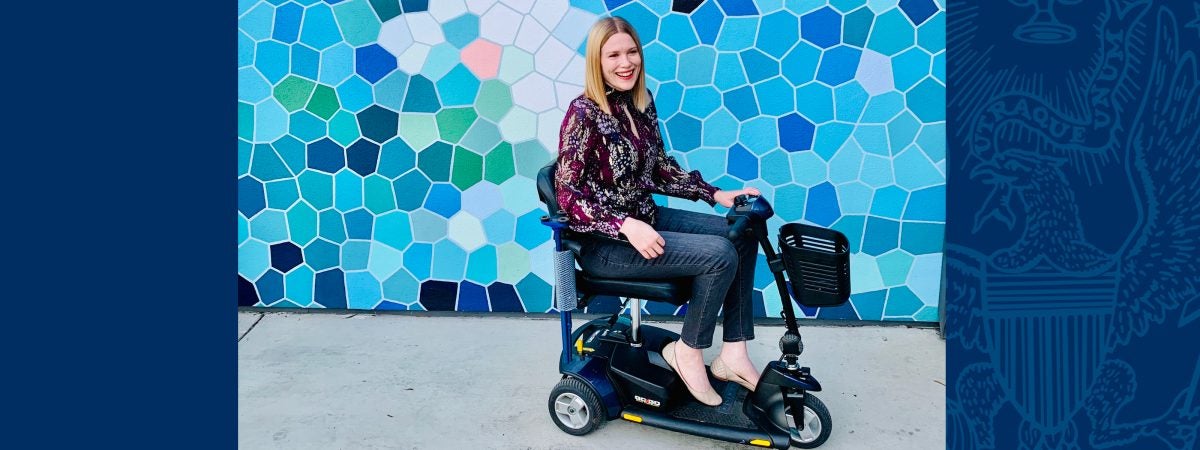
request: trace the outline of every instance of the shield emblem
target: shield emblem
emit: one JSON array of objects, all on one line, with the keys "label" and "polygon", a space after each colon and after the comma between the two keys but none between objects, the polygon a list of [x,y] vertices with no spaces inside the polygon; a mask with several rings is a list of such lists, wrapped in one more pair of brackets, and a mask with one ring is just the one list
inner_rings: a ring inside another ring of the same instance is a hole
[{"label": "shield emblem", "polygon": [[985,333],[993,349],[991,355],[1001,386],[1012,404],[1030,424],[1046,432],[1061,431],[1082,405],[1108,352],[1106,344],[1116,299],[1118,265],[1114,264],[1100,271],[1083,274],[1066,272],[1051,266],[1044,260],[1027,272],[1006,273],[989,265],[985,278],[982,299]]}]

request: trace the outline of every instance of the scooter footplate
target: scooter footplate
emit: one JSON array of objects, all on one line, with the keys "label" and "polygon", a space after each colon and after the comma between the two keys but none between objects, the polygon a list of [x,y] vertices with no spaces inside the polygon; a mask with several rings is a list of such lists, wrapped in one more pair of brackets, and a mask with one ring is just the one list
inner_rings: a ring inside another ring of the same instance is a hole
[{"label": "scooter footplate", "polygon": [[717,380],[709,376],[710,382],[715,390],[722,396],[722,404],[716,407],[711,407],[692,399],[669,412],[670,416],[676,418],[747,429],[758,428],[745,415],[742,410],[748,391],[736,383]]}]

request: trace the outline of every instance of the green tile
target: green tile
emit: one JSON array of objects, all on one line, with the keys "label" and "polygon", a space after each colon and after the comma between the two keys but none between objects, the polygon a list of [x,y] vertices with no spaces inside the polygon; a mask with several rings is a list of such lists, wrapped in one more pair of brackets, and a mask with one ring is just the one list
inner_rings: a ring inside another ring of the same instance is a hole
[{"label": "green tile", "polygon": [[313,114],[322,118],[328,121],[340,108],[340,106],[336,91],[331,87],[324,85],[317,85],[308,104],[306,109]]},{"label": "green tile", "polygon": [[380,215],[396,209],[395,199],[391,181],[378,174],[373,174],[364,179],[364,204],[366,208],[376,215]]},{"label": "green tile", "polygon": [[494,122],[499,122],[511,108],[513,104],[509,87],[499,80],[488,80],[482,84],[476,101],[475,106],[480,116],[485,118]]},{"label": "green tile", "polygon": [[254,106],[247,103],[239,102],[237,114],[238,118],[238,136],[243,139],[249,140],[253,140],[254,122]]},{"label": "green tile", "polygon": [[486,180],[498,185],[515,175],[513,152],[513,148],[511,144],[507,142],[501,142],[498,146],[490,151],[485,158],[484,177]]},{"label": "green tile", "polygon": [[347,111],[342,110],[335,114],[329,123],[329,137],[344,147],[350,145],[361,136],[357,121],[355,115]]},{"label": "green tile", "polygon": [[375,42],[379,35],[381,24],[368,0],[350,0],[333,6],[334,13],[343,36],[347,43],[356,47]]},{"label": "green tile", "polygon": [[303,108],[308,102],[317,83],[312,81],[292,75],[290,75],[281,81],[273,90],[273,95],[279,102],[289,113]]},{"label": "green tile", "polygon": [[380,20],[385,22],[400,15],[402,13],[399,0],[370,0],[370,3]]},{"label": "green tile", "polygon": [[476,183],[483,179],[483,156],[461,146],[457,146],[454,150],[451,183],[460,189],[459,190],[464,191]]},{"label": "green tile", "polygon": [[474,108],[446,108],[437,114],[437,120],[438,128],[442,140],[452,143],[457,143],[463,136],[477,118]]},{"label": "green tile", "polygon": [[438,139],[438,130],[435,116],[428,114],[401,114],[399,121],[399,130],[400,136],[412,148],[416,149],[425,148]]},{"label": "green tile", "polygon": [[538,171],[548,163],[556,156],[548,152],[542,146],[538,140],[524,142],[519,144],[514,147],[514,153],[517,173],[531,179],[536,179]]},{"label": "green tile", "polygon": [[498,260],[502,262],[498,268],[498,274],[497,281],[510,284],[514,284],[518,282],[528,274],[530,270],[530,256],[529,251],[517,244],[512,242],[497,246],[497,252]]}]

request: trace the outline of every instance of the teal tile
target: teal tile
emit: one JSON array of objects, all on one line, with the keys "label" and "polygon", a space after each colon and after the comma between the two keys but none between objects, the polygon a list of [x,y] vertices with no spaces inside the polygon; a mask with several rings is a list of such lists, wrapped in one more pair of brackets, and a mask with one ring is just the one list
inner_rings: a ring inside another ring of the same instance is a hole
[{"label": "teal tile", "polygon": [[826,160],[830,160],[850,135],[855,126],[849,124],[837,122],[823,124],[818,126],[814,142],[813,151]]},{"label": "teal tile", "polygon": [[346,212],[359,208],[363,206],[363,178],[356,173],[350,170],[342,170],[334,175],[335,208],[341,211]]},{"label": "teal tile", "polygon": [[296,268],[284,275],[285,291],[285,295],[287,299],[302,307],[306,307],[312,303],[314,296],[314,284],[315,274],[311,268],[302,265]]},{"label": "teal tile", "polygon": [[298,188],[294,178],[289,178],[265,183],[268,208],[283,210],[290,208],[299,198]]},{"label": "teal tile", "polygon": [[927,50],[931,53],[936,53],[945,49],[946,25],[946,13],[943,11],[937,13],[931,17],[918,28],[918,44]]},{"label": "teal tile", "polygon": [[317,4],[306,9],[304,13],[300,36],[300,41],[306,45],[318,50],[323,50],[344,40],[332,10],[327,5]]},{"label": "teal tile", "polygon": [[910,112],[905,111],[890,122],[887,127],[889,136],[890,146],[893,156],[912,144],[920,129],[921,125]]},{"label": "teal tile", "polygon": [[770,184],[776,186],[785,184],[792,181],[791,167],[787,152],[781,150],[777,150],[768,153],[760,158],[760,178]]},{"label": "teal tile", "polygon": [[894,157],[896,184],[901,187],[910,191],[945,183],[945,177],[914,145]]},{"label": "teal tile", "polygon": [[413,228],[410,222],[408,214],[402,211],[394,211],[392,212],[383,214],[376,217],[376,225],[374,228],[374,240],[398,250],[405,250],[413,240]]},{"label": "teal tile", "polygon": [[776,76],[780,73],[780,63],[756,48],[752,48],[739,53],[747,78],[751,84]]},{"label": "teal tile", "polygon": [[790,155],[791,165],[794,181],[802,186],[812,187],[828,180],[828,163],[814,152],[795,152]]},{"label": "teal tile", "polygon": [[739,123],[728,110],[724,108],[720,108],[702,124],[703,130],[702,142],[704,146],[713,147],[728,147],[732,145],[736,142]]},{"label": "teal tile", "polygon": [[871,204],[870,214],[874,216],[893,219],[899,219],[908,199],[908,192],[895,186],[888,186],[875,191]]},{"label": "teal tile", "polygon": [[238,247],[238,274],[246,278],[251,281],[255,281],[267,271],[269,267],[269,246],[259,241],[253,240],[249,240]]},{"label": "teal tile", "polygon": [[748,149],[756,155],[761,156],[779,147],[777,122],[774,118],[760,116],[742,123],[739,140]]},{"label": "teal tile", "polygon": [[387,245],[374,241],[370,243],[370,257],[367,265],[367,269],[376,280],[387,280],[394,273],[403,267],[403,252]]},{"label": "teal tile", "polygon": [[297,177],[302,197],[316,209],[321,210],[331,207],[333,203],[333,177],[327,174],[310,170],[306,170]]},{"label": "teal tile", "polygon": [[347,0],[333,6],[335,16],[342,32],[346,42],[355,47],[361,46],[375,42],[378,38],[381,26],[380,20],[376,15],[368,0]]},{"label": "teal tile", "polygon": [[326,136],[328,131],[328,126],[327,122],[305,110],[301,110],[291,114],[289,125],[290,134],[308,143],[316,141]]},{"label": "teal tile", "polygon": [[902,111],[905,107],[903,94],[896,92],[887,92],[879,95],[873,96],[869,99],[861,117],[860,116],[859,123],[883,124],[889,121]]},{"label": "teal tile", "polygon": [[946,63],[945,53],[944,51],[934,56],[931,72],[931,76],[944,84],[946,81],[945,67]]},{"label": "teal tile", "polygon": [[286,213],[286,219],[288,226],[290,241],[302,245],[306,245],[317,237],[318,212],[305,201],[301,201],[294,204]]},{"label": "teal tile", "polygon": [[268,99],[255,106],[254,111],[254,140],[258,142],[269,142],[277,139],[287,133],[289,123],[287,111],[275,99]]},{"label": "teal tile", "polygon": [[517,174],[530,179],[536,178],[536,175],[539,170],[555,158],[555,154],[549,152],[541,145],[539,141],[533,140],[518,144],[513,147]]},{"label": "teal tile", "polygon": [[859,253],[861,250],[866,218],[865,216],[857,215],[847,215],[840,218],[830,227],[844,234],[848,240],[850,253]]},{"label": "teal tile", "polygon": [[239,31],[237,40],[238,58],[238,68],[245,68],[253,65],[255,60],[255,55],[256,45],[253,39],[248,36],[243,32]]},{"label": "teal tile", "polygon": [[833,90],[827,86],[816,82],[811,82],[796,89],[795,94],[796,110],[813,123],[820,124],[834,119],[834,99]]},{"label": "teal tile", "polygon": [[861,6],[865,5],[866,1],[864,0],[830,0],[829,4],[838,10],[844,13],[849,12]]},{"label": "teal tile", "polygon": [[344,146],[348,146],[361,137],[360,131],[358,125],[355,115],[342,109],[334,115],[329,122],[329,137],[336,142]]},{"label": "teal tile", "polygon": [[444,77],[437,81],[436,86],[443,106],[454,106],[473,105],[477,96],[480,86],[480,82],[466,66],[459,64],[451,69]]},{"label": "teal tile", "polygon": [[799,24],[795,15],[784,11],[781,11],[764,16],[758,28],[757,48],[777,59],[782,58],[789,49],[799,38]]},{"label": "teal tile", "polygon": [[836,104],[835,108],[836,112],[835,116],[836,120],[850,122],[857,122],[864,108],[869,97],[867,93],[857,81],[853,81],[836,88],[834,93]]},{"label": "teal tile", "polygon": [[678,81],[686,86],[701,86],[711,84],[713,80],[713,76],[717,54],[713,48],[708,46],[698,46],[687,50],[680,53],[677,77]]},{"label": "teal tile", "polygon": [[906,95],[906,103],[909,109],[924,123],[945,121],[945,87],[932,78],[926,78],[913,87]]},{"label": "teal tile", "polygon": [[736,53],[720,53],[717,57],[716,67],[714,77],[714,86],[720,90],[725,92],[746,84],[747,80],[743,69],[741,60]]},{"label": "teal tile", "polygon": [[319,212],[318,222],[319,236],[320,237],[335,243],[343,243],[347,238],[345,226],[342,214],[335,210],[330,209]]},{"label": "teal tile", "polygon": [[347,307],[350,309],[359,309],[366,310],[373,309],[382,300],[382,292],[380,282],[373,277],[369,272],[348,272],[346,275],[346,283]]},{"label": "teal tile", "polygon": [[314,270],[319,272],[330,268],[339,266],[341,259],[340,253],[341,247],[325,239],[317,239],[303,249],[305,263]]},{"label": "teal tile", "polygon": [[321,52],[318,81],[324,84],[333,85],[338,85],[354,74],[354,48],[344,43],[340,43],[332,47]]},{"label": "teal tile", "polygon": [[382,284],[383,296],[386,300],[390,300],[406,304],[419,301],[419,282],[407,270],[398,270],[390,277],[384,280]]},{"label": "teal tile", "polygon": [[272,94],[272,87],[262,75],[256,69],[247,67],[238,70],[238,99],[250,103],[256,103],[271,96]]},{"label": "teal tile", "polygon": [[697,118],[706,118],[714,111],[721,106],[722,98],[720,93],[714,88],[710,86],[692,87],[686,89],[684,95],[682,105],[682,111]]},{"label": "teal tile", "polygon": [[777,188],[775,194],[773,208],[777,215],[784,220],[790,222],[800,221],[802,219],[808,192],[806,188],[795,184],[787,184]]},{"label": "teal tile", "polygon": [[842,42],[848,45],[859,47],[863,47],[866,43],[870,30],[875,18],[875,14],[868,8],[860,8],[845,15],[843,21],[843,27]]},{"label": "teal tile", "polygon": [[238,238],[237,242],[239,246],[249,239],[250,235],[249,230],[249,223],[245,216],[239,212],[238,216]]},{"label": "teal tile", "polygon": [[530,274],[517,283],[516,288],[520,296],[524,308],[526,312],[536,312],[538,313],[550,311],[552,306],[553,290],[550,285],[533,274]]},{"label": "teal tile", "polygon": [[251,175],[262,181],[270,181],[293,177],[292,174],[271,146],[267,144],[259,144],[254,146],[250,170]]},{"label": "teal tile", "polygon": [[867,219],[863,245],[863,252],[869,255],[877,256],[897,248],[899,246],[900,232],[900,222],[876,217],[868,217]]},{"label": "teal tile", "polygon": [[902,250],[897,249],[882,255],[876,259],[885,286],[892,287],[904,285],[908,277],[909,271],[914,258]]},{"label": "teal tile", "polygon": [[392,188],[391,181],[378,174],[373,174],[364,179],[363,187],[364,189],[364,206],[374,214],[382,214],[396,209],[395,198]]},{"label": "teal tile", "polygon": [[513,241],[514,235],[516,217],[509,211],[501,209],[484,219],[482,222],[488,242],[497,245]]},{"label": "teal tile", "polygon": [[412,231],[413,237],[416,241],[433,243],[443,239],[448,235],[448,222],[446,218],[424,209],[420,209],[415,211],[411,212],[409,216],[412,222]]},{"label": "teal tile", "polygon": [[304,170],[306,166],[306,148],[304,143],[289,135],[285,135],[271,144],[275,151],[281,158],[287,167],[290,173],[297,174]]},{"label": "teal tile", "polygon": [[484,285],[490,284],[496,280],[497,276],[497,258],[496,247],[492,245],[486,245],[469,254],[467,265],[467,279]]},{"label": "teal tile", "polygon": [[853,134],[854,138],[865,152],[880,155],[891,156],[886,128],[881,125],[869,125],[859,124],[855,129]]},{"label": "teal tile", "polygon": [[457,245],[449,240],[443,240],[434,244],[433,251],[433,257],[432,278],[437,279],[451,281],[459,281],[463,279],[465,274],[465,268],[467,264],[467,253]]},{"label": "teal tile", "polygon": [[443,142],[439,141],[434,143],[427,148],[417,153],[417,166],[431,181],[449,181],[450,173],[450,166],[453,154],[453,147]]},{"label": "teal tile", "polygon": [[761,82],[755,85],[754,89],[762,114],[767,115],[778,116],[786,114],[795,110],[793,90],[792,86],[782,77],[778,76]]},{"label": "teal tile", "polygon": [[285,213],[278,210],[269,209],[261,211],[250,220],[250,233],[253,238],[264,242],[270,244],[281,242],[288,240],[288,233]]},{"label": "teal tile", "polygon": [[887,55],[893,55],[913,45],[915,32],[910,22],[900,9],[894,9],[878,16],[875,22],[866,46],[872,50]]},{"label": "teal tile", "polygon": [[[355,74],[345,80],[336,88],[336,92],[343,108],[352,112],[359,112],[375,102],[372,86],[360,77]],[[379,83],[383,83],[394,76],[405,80],[405,87],[407,83],[407,75],[397,71],[380,81]],[[381,99],[380,105],[384,106],[393,107],[384,103]],[[403,93],[401,92],[399,95],[402,100]]]},{"label": "teal tile", "polygon": [[863,153],[859,145],[853,141],[847,141],[830,160],[829,165],[829,180],[833,183],[838,184],[857,180],[861,169],[863,157]]},{"label": "teal tile", "polygon": [[945,224],[935,223],[905,222],[903,226],[901,240],[901,245],[903,249],[914,255],[921,255],[941,252],[943,247],[944,233]]},{"label": "teal tile", "polygon": [[886,304],[884,318],[909,318],[925,305],[907,287],[901,286],[889,289]]},{"label": "teal tile", "polygon": [[342,244],[342,270],[347,271],[366,270],[370,256],[371,241],[350,240]]},{"label": "teal tile", "polygon": [[415,167],[416,157],[416,153],[406,142],[401,139],[391,139],[381,147],[377,171],[377,173],[390,179],[395,179],[409,170]]},{"label": "teal tile", "polygon": [[919,81],[924,78],[930,73],[931,61],[931,55],[921,48],[913,48],[896,55],[893,59],[892,67],[893,75],[893,80],[897,90],[903,91],[907,91]]},{"label": "teal tile", "polygon": [[866,292],[858,293],[851,296],[851,301],[861,320],[881,320],[883,316],[883,308],[886,297],[886,290],[877,290]]},{"label": "teal tile", "polygon": [[837,186],[836,190],[838,198],[838,203],[843,214],[867,214],[869,210],[874,190],[868,186],[860,182],[852,182]]},{"label": "teal tile", "polygon": [[247,12],[239,17],[238,22],[238,28],[243,32],[256,41],[262,41],[270,38],[273,27],[274,21],[275,8],[269,4],[264,2],[258,4]]},{"label": "teal tile", "polygon": [[[480,20],[478,16],[468,13],[449,20],[442,24],[443,32],[445,39],[457,48],[461,49],[469,44],[479,36],[480,28]],[[515,27],[518,24],[511,24]]]},{"label": "teal tile", "polygon": [[451,44],[445,42],[434,46],[430,49],[420,74],[432,80],[439,80],[453,69],[457,65],[461,62],[460,51]]},{"label": "teal tile", "polygon": [[864,157],[862,170],[859,176],[860,181],[869,186],[874,187],[879,187],[889,185],[894,181],[892,164],[890,158],[867,154]]},{"label": "teal tile", "polygon": [[431,277],[433,248],[432,244],[415,242],[404,252],[404,260],[405,268],[418,280],[425,280]]},{"label": "teal tile", "polygon": [[253,154],[253,144],[239,138],[238,145],[238,177],[240,178],[249,173],[251,159]]},{"label": "teal tile", "polygon": [[923,322],[939,322],[939,312],[937,307],[926,306],[921,308],[918,312],[913,315],[913,320]]},{"label": "teal tile", "polygon": [[758,28],[759,28],[759,17],[727,17],[724,22],[719,33],[716,43],[717,49],[721,51],[739,51],[754,46]]},{"label": "teal tile", "polygon": [[920,148],[932,161],[937,162],[941,161],[945,158],[946,136],[945,122],[935,124],[927,124],[922,127],[916,139],[916,143]]},{"label": "teal tile", "polygon": [[468,130],[460,142],[462,146],[479,154],[483,154],[487,153],[498,145],[502,139],[500,129],[494,124],[484,120],[477,120]]},{"label": "teal tile", "polygon": [[432,186],[431,180],[420,170],[410,170],[396,179],[393,184],[393,192],[396,193],[396,204],[398,209],[405,211],[412,211],[421,207],[424,203],[426,197]]}]

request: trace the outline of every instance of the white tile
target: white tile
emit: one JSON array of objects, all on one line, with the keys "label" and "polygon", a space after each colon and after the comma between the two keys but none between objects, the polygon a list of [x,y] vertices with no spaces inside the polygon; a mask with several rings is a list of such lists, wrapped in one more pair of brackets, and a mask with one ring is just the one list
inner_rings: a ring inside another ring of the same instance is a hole
[{"label": "white tile", "polygon": [[570,7],[567,0],[538,0],[531,14],[547,29],[554,29]]},{"label": "white tile", "polygon": [[515,39],[518,29],[515,25],[520,23],[522,19],[522,15],[502,4],[497,4],[489,10],[481,17],[480,28],[480,33],[481,37],[502,45],[512,45]]},{"label": "white tile", "polygon": [[551,38],[547,40],[535,55],[535,69],[540,73],[552,79],[557,79],[559,75],[575,53],[556,39]]},{"label": "white tile", "polygon": [[464,0],[433,0],[428,7],[428,13],[437,21],[443,23],[459,16],[469,11]]},{"label": "white tile", "polygon": [[428,12],[420,12],[418,13],[405,14],[402,16],[406,18],[414,39],[417,42],[427,44],[432,46],[446,41],[440,23],[435,20]]},{"label": "white tile", "polygon": [[516,105],[521,106],[531,111],[540,113],[556,107],[554,82],[545,76],[536,72],[530,74],[513,84],[512,89],[513,100]]},{"label": "white tile", "polygon": [[532,53],[537,51],[542,45],[549,35],[549,31],[543,27],[531,16],[525,16],[515,39],[515,45],[521,49]]},{"label": "white tile", "polygon": [[402,70],[408,73],[413,74],[420,72],[430,51],[431,46],[424,44],[417,43],[412,45],[400,55],[398,56],[397,61],[398,67]]},{"label": "white tile", "polygon": [[399,16],[382,24],[378,38],[378,44],[393,55],[398,57],[406,51],[414,42],[407,20],[403,16]]}]

